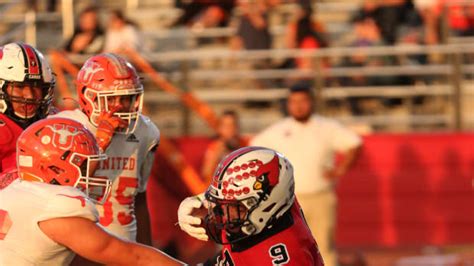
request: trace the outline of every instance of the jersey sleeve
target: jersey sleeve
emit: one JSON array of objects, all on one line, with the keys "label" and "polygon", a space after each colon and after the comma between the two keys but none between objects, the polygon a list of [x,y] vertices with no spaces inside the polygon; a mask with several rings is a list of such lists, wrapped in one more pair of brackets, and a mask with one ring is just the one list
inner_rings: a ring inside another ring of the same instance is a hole
[{"label": "jersey sleeve", "polygon": [[95,206],[84,194],[75,188],[72,187],[58,186],[61,189],[57,189],[50,191],[50,195],[46,204],[45,210],[41,216],[38,221],[42,221],[56,218],[77,217],[85,218],[94,222],[98,222],[99,215]]},{"label": "jersey sleeve", "polygon": [[152,121],[147,117],[143,117],[144,121],[147,126],[147,140],[145,149],[146,151],[145,157],[141,166],[140,171],[140,175],[138,187],[138,192],[141,193],[146,190],[147,184],[151,171],[155,157],[155,152],[159,144],[160,136],[160,131]]},{"label": "jersey sleeve", "polygon": [[0,173],[7,171],[11,169],[16,168],[16,142],[15,135],[12,130],[7,123],[0,119]]},{"label": "jersey sleeve", "polygon": [[156,125],[147,117],[143,117],[144,121],[147,125],[147,130],[148,132],[147,137],[148,135],[147,146],[147,151],[150,151],[154,149],[159,145],[160,139],[160,132]]},{"label": "jersey sleeve", "polygon": [[340,123],[336,121],[331,121],[331,128],[330,132],[332,137],[332,145],[335,150],[340,152],[342,151],[346,151],[361,145],[362,141],[361,137],[351,130]]}]

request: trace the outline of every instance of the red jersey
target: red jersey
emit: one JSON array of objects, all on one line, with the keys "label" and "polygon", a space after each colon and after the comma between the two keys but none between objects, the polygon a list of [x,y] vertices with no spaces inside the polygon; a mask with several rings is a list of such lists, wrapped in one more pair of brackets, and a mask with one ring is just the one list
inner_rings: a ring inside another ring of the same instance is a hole
[{"label": "red jersey", "polygon": [[2,113],[0,113],[0,173],[4,172],[16,167],[16,143],[19,136],[23,131],[23,129],[9,118],[9,117]]},{"label": "red jersey", "polygon": [[324,262],[320,254],[316,243],[305,221],[299,204],[295,201],[289,212],[280,218],[278,222],[270,229],[265,229],[262,233],[247,238],[231,245],[229,244],[224,245],[220,254],[210,261],[204,265],[223,265],[227,266],[256,265],[293,265],[298,266],[302,265],[309,266],[323,266]]}]

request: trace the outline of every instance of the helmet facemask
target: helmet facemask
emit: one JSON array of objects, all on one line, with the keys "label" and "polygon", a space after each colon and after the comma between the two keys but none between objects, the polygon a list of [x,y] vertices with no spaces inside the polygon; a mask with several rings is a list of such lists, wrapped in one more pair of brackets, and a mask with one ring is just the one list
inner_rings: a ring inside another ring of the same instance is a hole
[{"label": "helmet facemask", "polygon": [[[13,116],[19,120],[26,120],[24,121],[32,120],[36,121],[36,120],[44,118],[48,115],[53,99],[53,91],[54,83],[46,83],[38,81],[33,81],[31,82],[4,82],[0,96],[0,112],[4,113],[8,111],[7,115]],[[25,87],[27,86],[34,88],[40,88],[41,92],[41,96],[39,99],[31,98],[27,98],[16,96],[11,95],[12,87]],[[13,106],[14,102],[15,103],[23,105],[25,109],[23,113],[16,112]],[[33,105],[38,106],[30,114],[27,107]]]},{"label": "helmet facemask", "polygon": [[115,112],[114,115],[128,122],[128,127],[124,129],[118,128],[117,129],[116,133],[123,134],[128,134],[133,133],[137,125],[138,117],[142,110],[143,102],[143,86],[131,89],[126,89],[102,91],[86,88],[84,92],[84,97],[92,107],[92,111],[90,115],[90,120],[93,125],[98,126],[97,119],[102,112],[108,112],[112,111],[112,108],[118,104],[122,107],[121,110]]},{"label": "helmet facemask", "polygon": [[204,218],[207,233],[216,243],[223,244],[232,244],[250,236],[252,234],[244,231],[247,228],[252,228],[251,223],[248,219],[248,209],[242,202],[238,201],[219,200],[214,198],[208,194],[205,195],[210,204],[208,211],[208,215]]},{"label": "helmet facemask", "polygon": [[101,153],[97,155],[86,155],[77,153],[73,153],[70,157],[69,162],[78,170],[79,176],[74,186],[83,192],[92,201],[98,204],[103,204],[106,200],[110,192],[112,183],[107,177],[101,176],[93,176],[92,173],[96,168],[96,165],[107,158],[106,154]]}]

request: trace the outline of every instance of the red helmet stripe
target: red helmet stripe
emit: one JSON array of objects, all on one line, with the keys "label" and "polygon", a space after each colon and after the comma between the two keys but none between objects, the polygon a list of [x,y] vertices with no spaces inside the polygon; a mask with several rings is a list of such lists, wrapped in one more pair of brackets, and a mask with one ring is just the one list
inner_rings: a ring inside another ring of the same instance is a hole
[{"label": "red helmet stripe", "polygon": [[27,74],[34,74],[38,75],[41,74],[40,71],[40,66],[39,59],[36,53],[32,47],[28,45],[24,44],[19,45],[21,46],[26,55],[26,63],[28,70],[27,69]]},{"label": "red helmet stripe", "polygon": [[224,167],[229,165],[230,163],[231,162],[242,155],[251,151],[257,150],[262,148],[256,147],[247,147],[240,149],[238,152],[234,153],[230,156],[226,157],[222,165],[224,166]]}]

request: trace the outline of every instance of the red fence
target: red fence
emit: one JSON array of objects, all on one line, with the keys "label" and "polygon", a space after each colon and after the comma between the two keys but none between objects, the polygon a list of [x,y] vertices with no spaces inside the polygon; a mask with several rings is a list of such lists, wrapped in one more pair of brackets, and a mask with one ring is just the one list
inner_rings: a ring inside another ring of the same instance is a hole
[{"label": "red fence", "polygon": [[[439,245],[450,244],[474,243],[474,134],[407,134],[405,135],[376,135],[365,137],[363,151],[360,158],[350,173],[341,180],[338,190],[339,198],[337,233],[337,242],[339,247],[393,247],[410,245],[429,244]],[[159,155],[150,185],[149,192],[155,238],[160,238],[161,232],[171,233],[165,226],[177,220],[176,215],[177,202],[188,194],[186,188],[168,167]],[[186,159],[199,170],[203,152],[208,142],[206,138],[182,138],[175,141]],[[163,191],[167,191],[169,201],[175,202],[167,214],[163,213],[164,207]],[[153,193],[159,188],[161,193]],[[162,217],[167,215],[167,222]]]}]

